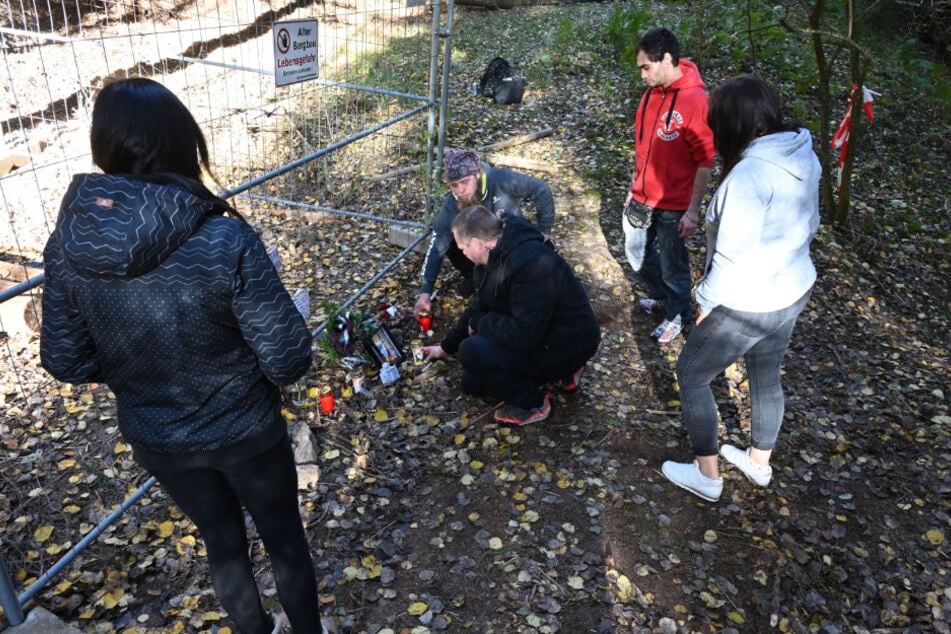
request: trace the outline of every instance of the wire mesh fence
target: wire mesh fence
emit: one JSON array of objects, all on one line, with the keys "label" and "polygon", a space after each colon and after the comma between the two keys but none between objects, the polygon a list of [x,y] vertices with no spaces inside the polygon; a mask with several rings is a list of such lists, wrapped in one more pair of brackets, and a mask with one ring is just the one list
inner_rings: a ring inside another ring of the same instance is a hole
[{"label": "wire mesh fence", "polygon": [[[168,86],[195,115],[207,139],[218,186],[279,256],[287,288],[309,288],[314,315],[322,300],[344,303],[405,251],[388,237],[388,226],[396,224],[412,233],[420,232],[432,208],[432,174],[440,89],[438,33],[442,19],[439,3],[410,0],[224,0],[69,0],[0,1],[0,88],[6,109],[0,115],[3,143],[0,158],[0,293],[41,275],[42,249],[55,224],[60,201],[74,175],[93,170],[87,138],[96,91],[110,81],[130,76],[148,76]],[[52,565],[60,555],[146,479],[117,434],[113,399],[105,386],[73,388],[55,383],[39,368],[36,331],[40,321],[40,286],[0,303],[0,414],[0,437],[5,445],[0,462],[0,525],[15,527],[0,540],[0,554],[20,588],[26,587]],[[275,22],[317,20],[317,80],[275,86]],[[138,520],[124,520],[108,531],[108,539],[132,539],[142,528]],[[46,599],[55,607],[69,597],[51,591]],[[96,500],[89,499],[90,482],[97,491]]]},{"label": "wire mesh fence", "polygon": [[[216,170],[227,187],[234,187],[431,100],[432,27],[428,8],[371,0],[345,4],[300,0],[279,5],[251,0],[233,0],[225,3],[200,1],[175,4],[170,2],[21,4],[1,6],[6,115],[0,122],[4,137],[4,160],[0,191],[8,216],[0,234],[0,249],[35,253],[52,228],[59,199],[72,174],[90,169],[87,134],[94,92],[110,79],[134,75],[158,78],[180,96],[202,125],[211,143]],[[293,173],[270,181],[268,188],[286,198],[335,206],[375,207],[393,216],[399,213],[372,192],[386,188],[383,173],[416,164],[432,130],[425,113],[373,135],[371,140],[311,162]],[[272,24],[276,21],[307,18],[318,20],[320,80],[274,88]],[[416,194],[398,209],[409,220],[425,207],[426,180],[421,170],[402,172],[401,188]],[[370,191],[359,191],[368,179]]]}]

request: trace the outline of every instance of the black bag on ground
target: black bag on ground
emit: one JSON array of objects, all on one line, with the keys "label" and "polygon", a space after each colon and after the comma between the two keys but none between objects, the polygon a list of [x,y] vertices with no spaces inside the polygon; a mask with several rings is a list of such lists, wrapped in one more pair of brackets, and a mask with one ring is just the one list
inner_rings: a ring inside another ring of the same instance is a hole
[{"label": "black bag on ground", "polygon": [[524,78],[514,77],[514,71],[508,61],[500,57],[496,57],[489,62],[479,82],[479,94],[486,98],[492,99],[501,104],[512,104],[521,102],[524,91],[525,82]]},{"label": "black bag on ground", "polygon": [[496,89],[494,97],[496,102],[500,104],[516,104],[521,102],[524,92],[525,78],[512,76],[503,79],[500,87]]}]

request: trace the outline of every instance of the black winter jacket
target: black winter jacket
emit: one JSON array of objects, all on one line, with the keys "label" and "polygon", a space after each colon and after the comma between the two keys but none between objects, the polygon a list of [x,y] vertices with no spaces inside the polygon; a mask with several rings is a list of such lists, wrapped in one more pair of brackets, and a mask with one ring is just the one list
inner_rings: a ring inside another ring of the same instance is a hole
[{"label": "black winter jacket", "polygon": [[45,282],[41,344],[41,364],[57,379],[71,383],[106,382],[117,397],[119,429],[145,468],[187,468],[244,459],[270,447],[286,433],[278,385],[293,382],[307,372],[312,360],[310,332],[283,286],[258,237],[245,222],[221,215],[215,204],[176,184],[158,184],[117,175],[76,175],[63,200],[56,227],[44,250]]},{"label": "black winter jacket", "polygon": [[505,221],[502,233],[485,266],[476,266],[474,272],[477,293],[462,316],[449,332],[441,345],[447,353],[454,354],[471,327],[476,333],[507,347],[528,350],[543,347],[564,351],[566,358],[596,346],[600,339],[600,330],[586,293],[566,261],[556,253],[540,232],[529,222],[520,216],[508,216]]}]

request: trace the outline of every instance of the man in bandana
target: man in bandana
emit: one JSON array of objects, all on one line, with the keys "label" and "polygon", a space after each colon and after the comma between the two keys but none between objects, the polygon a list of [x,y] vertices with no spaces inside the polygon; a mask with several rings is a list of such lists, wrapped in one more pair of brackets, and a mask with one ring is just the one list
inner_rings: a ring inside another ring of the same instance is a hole
[{"label": "man in bandana", "polygon": [[491,167],[481,161],[479,156],[475,151],[446,149],[444,157],[444,179],[452,192],[446,197],[433,226],[431,241],[424,260],[422,272],[422,287],[414,308],[415,316],[422,310],[430,311],[432,292],[445,255],[463,276],[461,291],[466,297],[473,292],[472,279],[473,263],[464,256],[454,242],[451,225],[460,210],[478,204],[494,212],[504,211],[509,216],[521,216],[521,204],[526,200],[532,203],[536,212],[536,226],[546,239],[550,239],[554,218],[554,202],[551,188],[541,180],[512,171]]}]

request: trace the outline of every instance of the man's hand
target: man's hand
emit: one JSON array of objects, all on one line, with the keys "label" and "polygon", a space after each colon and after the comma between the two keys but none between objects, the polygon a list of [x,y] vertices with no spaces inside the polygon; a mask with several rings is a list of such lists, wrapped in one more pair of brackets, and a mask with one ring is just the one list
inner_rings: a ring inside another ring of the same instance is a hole
[{"label": "man's hand", "polygon": [[440,344],[433,346],[425,346],[422,348],[424,356],[424,363],[431,362],[446,357],[447,354]]},{"label": "man's hand", "polygon": [[704,320],[708,313],[706,313],[701,309],[698,308],[698,311],[697,316],[695,321],[695,325],[698,325]]},{"label": "man's hand", "polygon": [[423,293],[418,296],[413,312],[415,317],[418,321],[420,311],[422,310],[431,311],[431,295],[428,293]]},{"label": "man's hand", "polygon": [[698,225],[699,219],[695,212],[688,210],[681,217],[679,223],[679,237],[683,239],[688,237],[696,231]]}]

